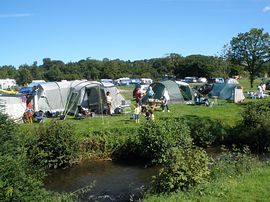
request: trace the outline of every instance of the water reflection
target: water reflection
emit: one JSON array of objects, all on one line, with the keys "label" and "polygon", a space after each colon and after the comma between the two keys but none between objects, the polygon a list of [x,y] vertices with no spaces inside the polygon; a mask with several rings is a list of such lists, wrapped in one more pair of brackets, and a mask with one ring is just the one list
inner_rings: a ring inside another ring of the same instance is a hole
[{"label": "water reflection", "polygon": [[79,196],[80,201],[130,201],[135,200],[141,197],[142,193],[145,189],[150,184],[151,178],[154,175],[158,173],[158,167],[145,168],[144,166],[132,165],[121,164],[110,161],[85,161],[71,168],[64,170],[59,170],[61,169],[51,171],[45,181],[45,185],[46,189],[59,192],[73,192],[89,185],[95,181],[95,185],[92,190]]}]

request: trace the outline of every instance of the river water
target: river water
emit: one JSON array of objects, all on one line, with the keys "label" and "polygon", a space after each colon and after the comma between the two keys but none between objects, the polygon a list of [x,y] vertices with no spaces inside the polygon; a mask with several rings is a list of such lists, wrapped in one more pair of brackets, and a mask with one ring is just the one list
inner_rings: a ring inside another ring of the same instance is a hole
[{"label": "river water", "polygon": [[79,201],[99,201],[103,202],[112,201],[118,201],[122,202],[127,201],[134,201],[142,197],[144,191],[150,184],[152,176],[157,174],[159,169],[158,167],[154,167],[146,168],[140,165],[132,165],[122,164],[111,161],[85,161],[81,163],[65,170],[61,169],[51,170],[45,180],[45,189],[58,192],[74,192],[77,190],[90,185],[95,181],[95,184],[93,188],[85,193],[81,193],[78,197]]}]

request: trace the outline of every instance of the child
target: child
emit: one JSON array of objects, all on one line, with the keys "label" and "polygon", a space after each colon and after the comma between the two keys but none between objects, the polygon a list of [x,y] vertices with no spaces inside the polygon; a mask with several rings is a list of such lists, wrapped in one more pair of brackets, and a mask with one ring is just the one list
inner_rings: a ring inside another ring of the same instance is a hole
[{"label": "child", "polygon": [[154,110],[152,108],[151,109],[147,109],[145,112],[145,114],[146,120],[151,121],[149,120],[154,121],[154,112],[153,114]]},{"label": "child", "polygon": [[167,100],[166,96],[163,96],[161,100],[162,100],[161,106],[162,110],[163,113],[166,106],[167,112],[170,112],[168,104],[168,98]]},{"label": "child", "polygon": [[141,111],[141,107],[140,107],[139,103],[137,103],[135,109],[134,110],[134,114],[136,123],[139,123],[139,116]]}]

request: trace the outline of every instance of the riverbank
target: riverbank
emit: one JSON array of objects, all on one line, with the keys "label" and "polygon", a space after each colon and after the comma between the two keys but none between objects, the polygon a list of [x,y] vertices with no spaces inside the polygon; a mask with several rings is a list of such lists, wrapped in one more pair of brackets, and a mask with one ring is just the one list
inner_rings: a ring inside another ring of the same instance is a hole
[{"label": "riverbank", "polygon": [[214,181],[210,182],[206,185],[200,186],[193,189],[187,192],[182,192],[172,193],[167,195],[149,196],[145,197],[143,201],[148,202],[169,202],[192,201],[226,201],[230,202],[232,201],[236,202],[245,201],[255,201],[268,202],[270,197],[270,182],[270,165],[268,164],[263,166],[259,166],[255,168],[238,176],[225,176]]}]

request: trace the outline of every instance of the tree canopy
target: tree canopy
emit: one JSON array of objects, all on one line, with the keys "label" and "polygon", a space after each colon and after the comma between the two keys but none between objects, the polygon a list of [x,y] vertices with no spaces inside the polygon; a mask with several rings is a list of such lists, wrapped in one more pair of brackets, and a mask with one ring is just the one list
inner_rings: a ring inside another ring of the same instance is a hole
[{"label": "tree canopy", "polygon": [[227,48],[227,54],[229,59],[232,63],[242,65],[249,74],[251,87],[253,87],[253,83],[255,79],[263,70],[263,64],[268,62],[270,59],[270,35],[262,29],[253,28],[249,32],[243,33],[238,34],[237,36],[232,38],[228,47]]}]

